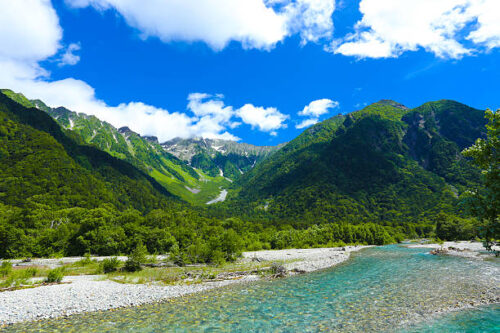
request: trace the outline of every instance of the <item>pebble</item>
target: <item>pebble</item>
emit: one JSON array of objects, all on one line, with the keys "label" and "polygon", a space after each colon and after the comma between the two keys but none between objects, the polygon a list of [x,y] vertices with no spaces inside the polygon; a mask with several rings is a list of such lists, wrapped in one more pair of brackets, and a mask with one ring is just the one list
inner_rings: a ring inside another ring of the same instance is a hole
[{"label": "pebble", "polygon": [[242,279],[203,283],[193,285],[155,286],[140,284],[124,284],[111,281],[96,281],[94,276],[65,277],[72,283],[38,287],[34,288],[0,292],[0,327],[19,322],[59,317],[79,313],[100,311],[157,302],[172,298],[203,291],[232,284],[257,280],[257,276],[249,275]]}]

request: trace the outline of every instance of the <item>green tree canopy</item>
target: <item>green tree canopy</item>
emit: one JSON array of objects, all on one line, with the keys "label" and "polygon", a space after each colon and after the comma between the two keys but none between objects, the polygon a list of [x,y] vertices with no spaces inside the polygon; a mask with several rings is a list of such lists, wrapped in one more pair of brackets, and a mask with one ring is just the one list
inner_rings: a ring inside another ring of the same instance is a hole
[{"label": "green tree canopy", "polygon": [[463,154],[467,157],[472,158],[472,162],[481,169],[484,182],[484,188],[471,191],[466,197],[471,212],[479,218],[484,224],[482,230],[482,235],[484,239],[486,248],[490,249],[495,239],[500,239],[500,139],[500,109],[495,112],[487,109],[485,117],[489,120],[486,126],[487,132],[487,139],[478,139],[473,146],[464,150]]}]

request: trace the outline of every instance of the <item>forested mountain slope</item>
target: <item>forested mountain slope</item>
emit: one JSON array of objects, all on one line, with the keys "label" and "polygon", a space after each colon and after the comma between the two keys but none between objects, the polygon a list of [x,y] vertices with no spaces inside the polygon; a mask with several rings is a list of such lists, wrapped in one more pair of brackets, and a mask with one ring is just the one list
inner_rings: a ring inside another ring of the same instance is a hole
[{"label": "forested mountain slope", "polygon": [[[458,226],[455,235],[477,236],[477,221],[462,219],[457,195],[478,182],[479,173],[465,161],[460,152],[485,134],[483,112],[452,101],[431,102],[411,110],[395,102],[385,100],[347,115],[338,115],[313,126],[279,150],[270,149],[254,167],[231,183],[220,176],[232,190],[229,201],[206,210],[189,206],[166,190],[168,183],[159,184],[152,176],[163,179],[154,172],[159,169],[179,181],[180,186],[187,186],[178,179],[189,175],[213,187],[213,192],[220,190],[217,183],[208,181],[209,176],[162,150],[154,137],[142,137],[126,128],[116,129],[96,118],[74,113],[63,108],[42,110],[45,106],[8,90],[0,94],[0,235],[0,257],[43,256],[58,254],[81,255],[88,252],[106,255],[128,253],[142,242],[150,252],[172,252],[184,262],[217,262],[234,259],[234,254],[243,249],[301,247],[350,243],[386,244],[409,237],[434,236],[438,220]],[[233,148],[254,149],[234,144]],[[57,123],[45,112],[51,112]]]},{"label": "forested mountain slope", "polygon": [[142,243],[150,252],[166,253],[173,247],[182,253],[188,249],[192,250],[182,259],[196,262],[212,260],[216,255],[219,260],[230,259],[240,247],[223,247],[229,234],[234,236],[234,231],[227,231],[222,225],[222,221],[207,217],[203,211],[194,209],[169,192],[146,173],[126,161],[114,157],[85,142],[76,132],[65,130],[45,112],[33,107],[20,97],[15,101],[0,92],[0,258],[65,255],[81,255],[88,253],[103,255],[116,255],[130,252]]},{"label": "forested mountain slope", "polygon": [[23,95],[4,88],[3,93],[15,101],[29,108],[35,107],[46,112],[64,128],[78,134],[85,143],[91,144],[117,158],[125,160],[150,175],[169,191],[189,202],[203,205],[217,197],[222,189],[227,189],[232,181],[251,169],[258,163],[279,149],[283,145],[273,146],[258,146],[226,140],[197,138],[191,139],[173,139],[161,144],[155,136],[142,136],[126,127],[118,129],[97,117],[71,111],[63,107],[52,108],[47,106],[42,100],[29,100]]},{"label": "forested mountain slope", "polygon": [[440,211],[457,212],[456,198],[467,186],[479,182],[479,173],[465,161],[460,152],[464,148],[472,145],[476,138],[484,136],[484,112],[453,101],[430,102],[411,110],[395,102],[384,100],[347,115],[339,115],[311,127],[276,153],[241,178],[236,186],[236,194],[231,197],[228,206],[237,207],[240,213],[263,216],[267,219],[279,219],[281,223],[312,224],[335,220],[346,220],[356,223],[363,221],[406,223],[411,220],[422,221]]},{"label": "forested mountain slope", "polygon": [[9,90],[3,90],[4,94],[27,107],[35,107],[48,113],[60,126],[77,134],[85,143],[90,144],[104,151],[117,158],[127,161],[151,176],[166,189],[185,200],[194,203],[204,204],[219,195],[220,187],[228,187],[229,181],[217,173],[212,175],[205,172],[200,168],[196,170],[186,163],[163,149],[156,137],[147,136],[143,137],[126,127],[118,129],[106,122],[102,121],[96,117],[71,111],[63,107],[53,108],[49,107],[39,100],[28,100],[22,94],[13,92]]},{"label": "forested mountain slope", "polygon": [[166,204],[166,199],[177,201],[174,196],[167,191],[145,173],[126,162],[113,157],[94,147],[81,143],[79,136],[71,136],[61,130],[60,126],[46,113],[35,108],[28,108],[14,101],[0,93],[0,166],[0,201],[7,205],[22,207],[30,205],[45,205],[50,208],[83,207],[96,207],[103,203],[109,203],[119,208],[133,207],[144,212]]}]

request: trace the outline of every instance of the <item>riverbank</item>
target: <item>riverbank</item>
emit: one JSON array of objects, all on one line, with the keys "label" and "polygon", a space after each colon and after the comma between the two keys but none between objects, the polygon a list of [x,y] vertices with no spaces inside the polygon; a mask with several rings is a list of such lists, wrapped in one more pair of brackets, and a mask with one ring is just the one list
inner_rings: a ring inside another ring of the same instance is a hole
[{"label": "riverbank", "polygon": [[[278,273],[282,276],[310,272],[334,266],[347,260],[351,253],[367,247],[365,246],[347,246],[343,248],[298,249],[245,252],[239,261],[226,270],[223,268],[207,273],[207,267],[182,268],[182,274],[184,278],[171,285],[165,285],[159,281],[148,281],[148,283],[123,283],[127,282],[137,282],[139,277],[134,276],[130,279],[122,278],[118,273],[111,276],[95,275],[65,276],[62,284],[51,285],[17,290],[0,292],[0,327],[19,322],[61,317],[79,313],[101,311],[164,301],[174,297],[178,297],[234,284],[255,281],[272,276],[271,274]],[[40,266],[46,265],[51,268],[66,264],[73,264],[84,258],[73,258],[55,259],[32,259],[31,262],[11,261],[19,267]],[[172,269],[178,272],[181,268],[173,267],[151,268],[149,274],[168,274]],[[282,267],[286,270],[279,269],[275,273],[276,267]],[[103,258],[93,258],[98,261]],[[127,257],[120,257],[122,261]]]},{"label": "riverbank", "polygon": [[[481,242],[471,241],[460,241],[450,242],[446,241],[441,245],[436,243],[432,243],[416,244],[407,245],[407,247],[412,248],[427,248],[437,250],[436,254],[440,254],[456,256],[468,258],[481,259],[485,259],[495,257],[495,254],[491,252],[487,252]],[[495,251],[500,251],[500,246],[494,246],[492,249]]]}]

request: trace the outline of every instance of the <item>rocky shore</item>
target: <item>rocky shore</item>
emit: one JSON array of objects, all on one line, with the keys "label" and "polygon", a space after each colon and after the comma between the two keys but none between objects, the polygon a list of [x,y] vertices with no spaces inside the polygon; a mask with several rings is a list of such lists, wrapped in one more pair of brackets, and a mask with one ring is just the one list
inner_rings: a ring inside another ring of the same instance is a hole
[{"label": "rocky shore", "polygon": [[[250,271],[234,273],[223,274],[212,282],[172,285],[167,286],[155,284],[125,284],[103,279],[103,276],[84,275],[80,276],[66,276],[62,281],[66,283],[11,291],[0,292],[0,327],[18,322],[36,320],[66,316],[79,313],[101,311],[162,301],[170,298],[177,297],[233,284],[260,280],[259,276]],[[284,268],[282,276],[314,271],[327,268],[346,261],[352,252],[362,250],[364,246],[355,247],[306,249],[274,250],[243,253],[242,262],[256,261],[280,266]],[[31,263],[15,262],[20,265],[26,265],[30,264],[56,266],[61,263],[72,263],[82,258],[62,258],[60,259],[34,259]]]},{"label": "rocky shore", "polygon": [[[433,254],[442,255],[450,255],[463,257],[467,258],[482,259],[494,257],[496,255],[492,252],[487,252],[481,242],[469,241],[459,241],[455,242],[444,242],[442,245],[437,243],[415,244],[408,245],[409,248],[428,248],[433,250],[429,251]],[[495,245],[492,249],[495,251],[500,251],[500,247]]]},{"label": "rocky shore", "polygon": [[276,261],[293,261],[282,265],[291,273],[297,272],[300,273],[306,272],[310,272],[323,269],[334,266],[347,260],[351,253],[371,246],[346,246],[339,248],[324,248],[302,249],[269,250],[250,252],[245,252],[243,255],[244,259],[249,260]]}]

